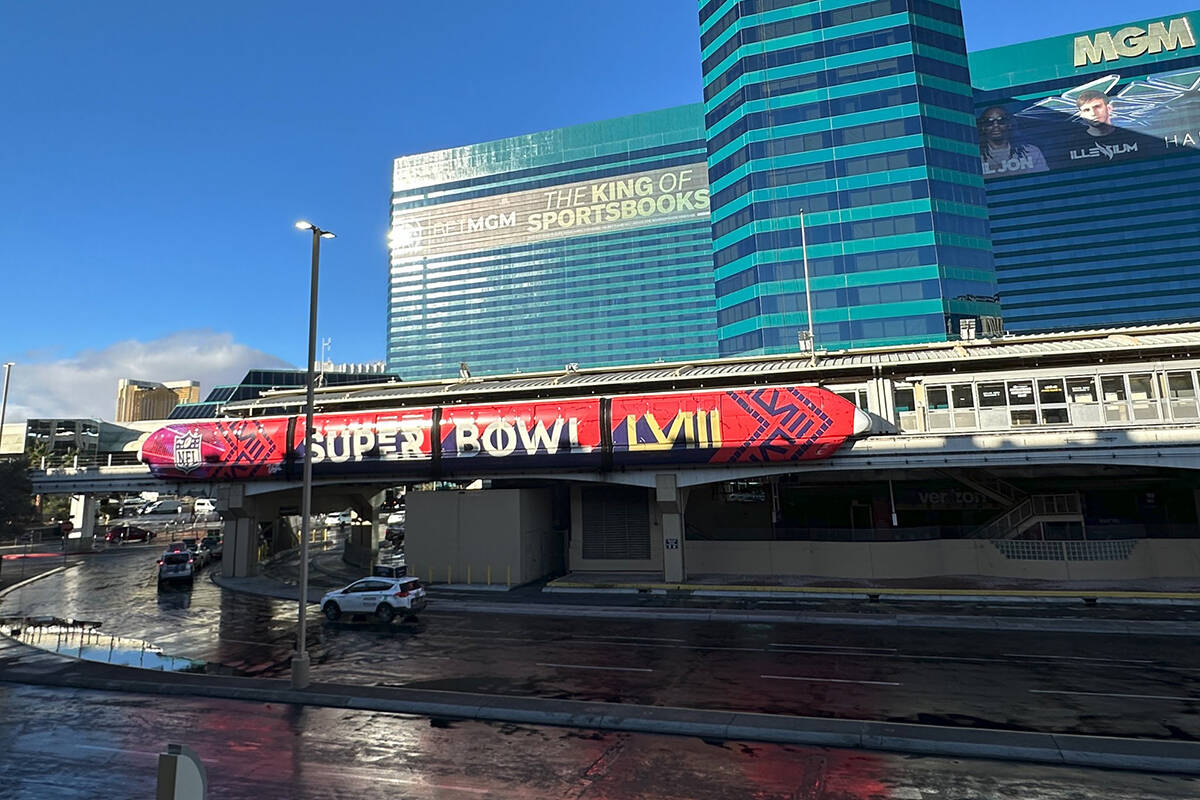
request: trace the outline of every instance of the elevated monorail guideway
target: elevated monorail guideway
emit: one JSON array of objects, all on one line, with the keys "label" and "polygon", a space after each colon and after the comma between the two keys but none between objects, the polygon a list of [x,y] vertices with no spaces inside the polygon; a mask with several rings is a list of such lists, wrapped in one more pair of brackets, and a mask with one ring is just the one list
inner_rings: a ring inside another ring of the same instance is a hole
[{"label": "elevated monorail guideway", "polygon": [[[872,431],[872,418],[836,393],[813,386],[773,386],[761,388],[539,400],[535,401],[362,411],[315,415],[312,459],[315,477],[366,476],[380,472],[426,478],[521,469],[589,471],[635,468],[792,463],[831,457],[849,440]],[[165,479],[246,481],[299,478],[304,458],[303,415],[175,423],[149,434],[138,455],[156,477]]]}]

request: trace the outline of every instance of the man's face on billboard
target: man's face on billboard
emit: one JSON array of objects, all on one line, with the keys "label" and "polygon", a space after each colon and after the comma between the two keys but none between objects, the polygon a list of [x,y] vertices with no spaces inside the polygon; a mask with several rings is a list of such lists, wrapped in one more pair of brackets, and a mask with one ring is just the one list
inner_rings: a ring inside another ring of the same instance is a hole
[{"label": "man's face on billboard", "polygon": [[1008,140],[1012,122],[1008,114],[998,110],[989,110],[979,119],[979,128],[984,138],[991,143],[1002,143]]},{"label": "man's face on billboard", "polygon": [[1079,113],[1082,118],[1090,123],[1097,125],[1106,125],[1110,123],[1111,107],[1107,100],[1100,98],[1093,98],[1084,102],[1079,105]]}]

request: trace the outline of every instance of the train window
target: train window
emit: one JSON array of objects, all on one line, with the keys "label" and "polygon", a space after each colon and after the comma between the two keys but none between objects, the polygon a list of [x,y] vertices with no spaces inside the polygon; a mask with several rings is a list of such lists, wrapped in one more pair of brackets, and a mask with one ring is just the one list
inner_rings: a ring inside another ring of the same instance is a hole
[{"label": "train window", "polygon": [[979,386],[979,403],[981,407],[1001,407],[1006,405],[1006,401],[1005,388],[1003,383],[981,383]]},{"label": "train window", "polygon": [[1173,419],[1195,419],[1200,416],[1197,406],[1197,399],[1192,372],[1173,372],[1166,375],[1167,394]]},{"label": "train window", "polygon": [[[1007,385],[1008,404],[1011,406],[1031,406],[1035,404],[1032,381],[1010,381]],[[1016,423],[1014,415],[1014,424],[1030,424],[1028,423]]]},{"label": "train window", "polygon": [[1099,400],[1096,393],[1095,380],[1091,377],[1073,377],[1066,380],[1068,398],[1069,397],[1071,403],[1095,403]]},{"label": "train window", "polygon": [[858,389],[856,390],[848,390],[834,392],[839,396],[849,401],[861,409],[867,410],[867,389]]}]

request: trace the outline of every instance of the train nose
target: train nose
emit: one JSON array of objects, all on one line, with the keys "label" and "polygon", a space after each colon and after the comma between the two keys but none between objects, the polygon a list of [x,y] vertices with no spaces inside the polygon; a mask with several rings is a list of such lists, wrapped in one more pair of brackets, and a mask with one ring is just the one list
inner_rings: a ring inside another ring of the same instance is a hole
[{"label": "train nose", "polygon": [[857,408],[855,410],[853,424],[853,436],[862,436],[870,434],[874,428],[873,418],[866,412],[861,409]]}]

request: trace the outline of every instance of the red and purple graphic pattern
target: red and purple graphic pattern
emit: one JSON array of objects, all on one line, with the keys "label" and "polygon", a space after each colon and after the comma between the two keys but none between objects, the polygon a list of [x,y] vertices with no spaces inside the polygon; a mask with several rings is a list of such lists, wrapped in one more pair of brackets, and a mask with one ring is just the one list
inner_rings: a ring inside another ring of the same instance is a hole
[{"label": "red and purple graphic pattern", "polygon": [[[842,397],[820,388],[787,386],[749,389],[535,401],[488,405],[406,409],[315,416],[312,460],[315,473],[322,476],[377,473],[418,476],[483,474],[497,470],[569,468],[590,470],[655,465],[780,463],[830,457],[851,437],[870,431],[869,418]],[[151,434],[141,447],[141,458],[159,478],[249,480],[297,476],[298,466],[304,459],[304,420],[300,416],[172,424]],[[612,423],[603,437],[601,420],[607,412]]]}]

